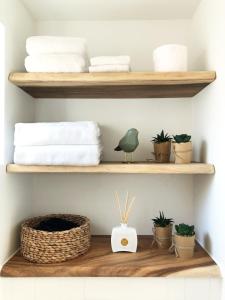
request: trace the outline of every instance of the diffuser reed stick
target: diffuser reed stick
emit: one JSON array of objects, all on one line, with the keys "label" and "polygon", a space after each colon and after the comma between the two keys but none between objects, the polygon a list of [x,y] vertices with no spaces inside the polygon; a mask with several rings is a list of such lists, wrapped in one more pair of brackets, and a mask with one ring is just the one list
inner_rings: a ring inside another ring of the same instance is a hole
[{"label": "diffuser reed stick", "polygon": [[116,203],[117,203],[120,215],[120,219],[123,220],[123,217],[121,208],[119,196],[117,192],[115,192]]},{"label": "diffuser reed stick", "polygon": [[129,205],[125,215],[125,222],[127,225],[129,217],[131,210],[133,204],[135,200],[135,197],[133,197]]},{"label": "diffuser reed stick", "polygon": [[125,200],[124,210],[122,212],[121,206],[121,202],[119,197],[118,192],[115,192],[115,196],[116,204],[118,208],[120,215],[120,217],[121,223],[126,224],[128,223],[129,216],[134,202],[135,201],[135,197],[134,196],[131,200],[130,197],[129,192],[127,192]]}]

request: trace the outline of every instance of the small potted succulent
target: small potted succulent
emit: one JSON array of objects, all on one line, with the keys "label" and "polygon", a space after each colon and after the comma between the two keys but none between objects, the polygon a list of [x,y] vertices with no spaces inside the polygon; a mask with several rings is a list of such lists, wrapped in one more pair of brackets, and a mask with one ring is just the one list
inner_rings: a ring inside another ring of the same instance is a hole
[{"label": "small potted succulent", "polygon": [[154,153],[156,162],[163,163],[168,163],[170,160],[171,146],[171,142],[172,138],[166,133],[165,135],[163,129],[160,134],[158,134],[154,137],[153,137],[152,141],[154,145]]},{"label": "small potted succulent", "polygon": [[170,247],[172,243],[172,232],[173,222],[174,222],[172,218],[167,218],[165,217],[163,212],[159,212],[159,217],[156,217],[153,219],[152,220],[154,224],[153,230],[154,236],[153,244],[156,242],[158,246],[158,248],[165,249],[171,248]]},{"label": "small potted succulent", "polygon": [[183,224],[175,225],[176,232],[174,238],[174,244],[176,255],[181,258],[185,258],[185,259],[193,257],[194,253],[195,241],[195,232],[194,225],[189,225],[182,223]]},{"label": "small potted succulent", "polygon": [[192,159],[192,147],[191,136],[186,134],[180,134],[182,135],[177,135],[173,136],[174,140],[173,145],[173,150],[175,158],[175,163],[178,164],[184,164],[191,163]]}]

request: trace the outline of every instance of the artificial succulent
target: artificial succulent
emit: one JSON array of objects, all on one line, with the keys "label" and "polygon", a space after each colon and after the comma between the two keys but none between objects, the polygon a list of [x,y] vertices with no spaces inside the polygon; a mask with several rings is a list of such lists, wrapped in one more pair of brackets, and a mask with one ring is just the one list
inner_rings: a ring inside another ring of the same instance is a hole
[{"label": "artificial succulent", "polygon": [[186,134],[179,134],[181,135],[177,135],[173,136],[175,143],[185,143],[190,142],[191,138],[191,136]]},{"label": "artificial succulent", "polygon": [[155,226],[158,227],[167,227],[167,226],[172,224],[174,222],[172,218],[166,218],[164,215],[163,211],[161,212],[160,210],[159,215],[159,217],[155,217],[155,218],[151,220],[153,221]]},{"label": "artificial succulent", "polygon": [[160,134],[157,134],[154,138],[153,136],[152,142],[160,144],[158,143],[161,143],[168,142],[172,140],[172,137],[169,136],[168,133],[164,134],[164,130],[162,130]]},{"label": "artificial succulent", "polygon": [[175,225],[175,228],[178,235],[183,236],[191,236],[195,235],[194,225],[189,225],[182,223],[183,224]]}]

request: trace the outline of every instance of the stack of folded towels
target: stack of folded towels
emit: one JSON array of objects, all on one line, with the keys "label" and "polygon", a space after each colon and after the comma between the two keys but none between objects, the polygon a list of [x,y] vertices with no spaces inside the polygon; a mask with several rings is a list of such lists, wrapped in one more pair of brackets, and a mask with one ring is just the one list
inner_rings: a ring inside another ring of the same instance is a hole
[{"label": "stack of folded towels", "polygon": [[88,67],[89,63],[86,42],[86,40],[82,38],[67,37],[47,36],[34,36],[27,39],[26,44],[26,50],[29,56],[26,57],[25,62],[25,67],[28,72],[84,72],[88,71]]},{"label": "stack of folded towels", "polygon": [[129,72],[130,70],[130,57],[128,56],[100,56],[98,57],[94,57],[90,59],[90,62],[91,66],[89,66],[89,72],[93,73],[96,72]]},{"label": "stack of folded towels", "polygon": [[100,142],[100,130],[98,126],[95,122],[85,121],[83,122],[68,122],[46,123],[16,123],[15,128],[14,143],[15,147],[14,158],[14,163],[26,165],[73,165],[84,166],[99,165],[102,149]]}]

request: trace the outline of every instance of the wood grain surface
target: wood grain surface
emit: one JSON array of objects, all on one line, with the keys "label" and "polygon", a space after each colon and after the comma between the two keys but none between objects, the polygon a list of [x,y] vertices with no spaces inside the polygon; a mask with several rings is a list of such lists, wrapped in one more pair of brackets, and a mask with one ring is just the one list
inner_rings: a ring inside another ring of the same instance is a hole
[{"label": "wood grain surface", "polygon": [[51,264],[36,264],[26,261],[19,252],[6,263],[2,268],[1,275],[7,277],[176,277],[180,276],[185,277],[220,277],[220,273],[219,268],[208,254],[197,244],[193,258],[186,260],[176,258],[174,254],[170,254],[167,250],[160,250],[156,248],[151,248],[152,236],[145,236],[139,237],[138,249],[138,253],[112,253],[110,241],[110,237],[104,236],[93,236],[92,241],[91,248],[88,253],[75,259],[63,263]]},{"label": "wood grain surface", "polygon": [[26,165],[8,164],[6,168],[8,173],[94,173],[101,174],[99,173],[109,174],[113,173],[122,174],[185,174],[214,174],[215,170],[212,164],[197,163],[185,164],[178,164],[170,163],[166,164],[154,163],[132,163],[128,164],[119,162],[109,163],[104,162],[97,166],[56,166]]},{"label": "wood grain surface", "polygon": [[117,73],[22,73],[16,72],[9,75],[9,81],[16,85],[35,98],[160,98],[183,97],[191,97],[195,95],[206,86],[215,80],[217,74],[213,71],[202,71],[200,72],[139,72]]}]

